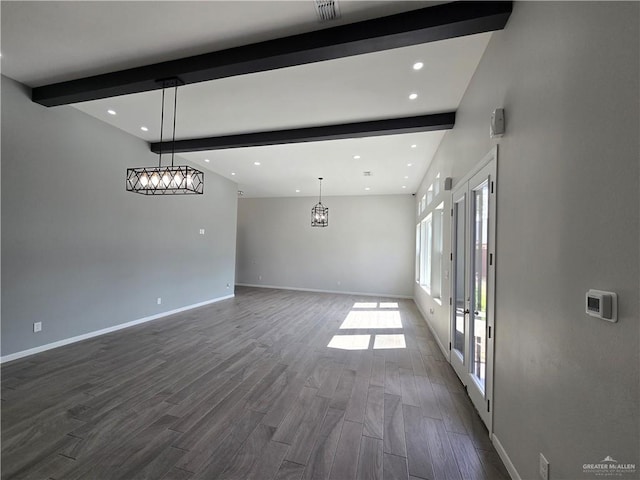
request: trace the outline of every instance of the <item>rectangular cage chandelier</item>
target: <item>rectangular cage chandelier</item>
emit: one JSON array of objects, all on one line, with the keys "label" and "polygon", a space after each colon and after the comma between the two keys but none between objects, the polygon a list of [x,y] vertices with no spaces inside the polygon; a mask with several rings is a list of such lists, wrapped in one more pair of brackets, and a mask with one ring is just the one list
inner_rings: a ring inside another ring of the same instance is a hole
[{"label": "rectangular cage chandelier", "polygon": [[[179,166],[174,166],[177,100],[177,87],[183,83],[177,77],[160,81],[162,88],[162,101],[160,135],[160,149],[158,161],[158,166],[131,168],[127,168],[126,190],[145,195],[170,195],[203,194],[204,186],[204,173],[190,166],[185,165]],[[171,154],[171,166],[162,166],[162,147],[164,120],[165,88],[174,88],[173,132]]]},{"label": "rectangular cage chandelier", "polygon": [[328,219],[329,211],[328,207],[324,206],[321,201],[321,183],[323,179],[322,177],[319,178],[320,184],[319,202],[312,208],[311,213],[311,227],[328,227]]},{"label": "rectangular cage chandelier", "polygon": [[127,190],[137,193],[148,195],[169,195],[192,194],[203,194],[204,176],[203,172],[189,166],[180,166],[162,167],[147,167],[131,168],[127,169]]}]

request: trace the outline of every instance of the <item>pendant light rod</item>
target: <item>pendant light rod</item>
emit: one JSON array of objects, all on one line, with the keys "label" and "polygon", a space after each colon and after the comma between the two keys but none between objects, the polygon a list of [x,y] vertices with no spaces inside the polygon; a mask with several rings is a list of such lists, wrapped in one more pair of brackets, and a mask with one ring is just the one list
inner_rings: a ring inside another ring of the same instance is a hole
[{"label": "pendant light rod", "polygon": [[163,79],[156,80],[157,85],[161,85],[162,91],[161,120],[159,155],[159,162],[158,166],[161,167],[162,155],[162,146],[164,127],[165,92],[166,88],[175,87],[174,96],[174,103],[173,132],[171,144],[171,166],[174,167],[175,143],[176,117],[177,105],[177,92],[178,86],[184,85],[184,83],[179,77],[172,77]]},{"label": "pendant light rod", "polygon": [[172,143],[171,160],[171,165],[173,168],[174,164],[175,142],[176,123],[177,109],[177,96],[178,86],[176,83],[174,91],[174,106],[173,129]]},{"label": "pendant light rod", "polygon": [[321,177],[318,178],[320,182],[319,197],[319,203],[321,203],[321,194],[322,182],[323,178]]},{"label": "pendant light rod", "polygon": [[158,163],[158,167],[161,167],[162,151],[163,128],[164,122],[164,115],[165,93],[165,88],[163,88],[162,91],[162,96],[161,117],[160,139],[161,145],[159,151]]}]

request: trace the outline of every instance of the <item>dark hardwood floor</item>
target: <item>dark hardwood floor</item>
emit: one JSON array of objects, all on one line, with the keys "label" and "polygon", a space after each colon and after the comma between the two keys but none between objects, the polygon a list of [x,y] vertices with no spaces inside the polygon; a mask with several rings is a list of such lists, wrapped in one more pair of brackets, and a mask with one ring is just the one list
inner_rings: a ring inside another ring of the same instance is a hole
[{"label": "dark hardwood floor", "polygon": [[272,479],[444,479],[509,479],[508,475],[455,374],[443,357],[412,301],[238,287],[235,298],[184,313],[32,356],[2,365],[2,479]]}]

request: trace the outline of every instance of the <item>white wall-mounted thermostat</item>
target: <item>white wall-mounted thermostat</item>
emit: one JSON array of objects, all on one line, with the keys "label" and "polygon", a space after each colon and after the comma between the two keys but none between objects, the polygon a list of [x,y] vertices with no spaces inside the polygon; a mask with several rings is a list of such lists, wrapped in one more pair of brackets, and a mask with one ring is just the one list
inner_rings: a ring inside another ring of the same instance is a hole
[{"label": "white wall-mounted thermostat", "polygon": [[591,289],[586,293],[585,304],[586,313],[591,316],[611,322],[617,322],[617,294],[615,293]]},{"label": "white wall-mounted thermostat", "polygon": [[493,111],[491,115],[490,132],[490,137],[492,138],[501,137],[505,132],[505,125],[504,108],[498,108]]}]

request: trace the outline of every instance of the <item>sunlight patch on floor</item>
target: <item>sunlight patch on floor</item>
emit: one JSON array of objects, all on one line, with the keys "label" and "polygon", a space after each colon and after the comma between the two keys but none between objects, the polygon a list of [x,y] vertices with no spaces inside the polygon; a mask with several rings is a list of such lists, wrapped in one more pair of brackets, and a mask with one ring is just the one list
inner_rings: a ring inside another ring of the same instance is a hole
[{"label": "sunlight patch on floor", "polygon": [[358,302],[354,303],[353,308],[364,308],[368,309],[377,308],[377,302]]},{"label": "sunlight patch on floor", "polygon": [[327,346],[327,347],[331,348],[347,350],[367,350],[369,346],[370,340],[371,335],[335,335],[331,340]]},{"label": "sunlight patch on floor", "polygon": [[379,307],[380,308],[385,308],[383,309],[391,308],[395,309],[399,308],[397,302],[380,302]]},{"label": "sunlight patch on floor", "polygon": [[391,334],[389,335],[375,335],[373,349],[405,349],[406,345],[405,338],[403,334]]},{"label": "sunlight patch on floor", "polygon": [[376,329],[399,328],[403,328],[403,327],[399,311],[359,311],[351,310],[340,327],[340,329]]},{"label": "sunlight patch on floor", "polygon": [[[403,330],[403,325],[398,302],[355,302],[338,329],[343,330]],[[368,350],[373,336],[373,349],[406,349],[406,343],[404,334],[379,334],[372,332],[368,335],[345,334],[339,335],[334,335],[327,347],[348,350]]]}]

